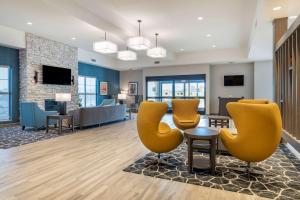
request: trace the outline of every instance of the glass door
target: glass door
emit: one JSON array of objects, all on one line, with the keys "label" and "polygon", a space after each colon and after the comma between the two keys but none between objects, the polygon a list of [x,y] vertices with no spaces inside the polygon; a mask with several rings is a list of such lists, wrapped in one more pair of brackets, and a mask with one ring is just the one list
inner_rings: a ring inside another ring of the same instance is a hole
[{"label": "glass door", "polygon": [[200,100],[199,108],[199,112],[204,115],[205,111],[205,103],[206,95],[205,86],[206,88],[205,81],[205,75],[181,75],[177,76],[168,76],[150,77],[146,77],[146,99],[149,101],[164,102],[168,103],[169,110],[171,111],[172,107],[171,103],[172,99],[192,99],[196,98]]},{"label": "glass door", "polygon": [[189,98],[198,98],[200,101],[199,106],[199,110],[201,111],[205,111],[205,81],[201,80],[189,80],[189,82],[188,91],[186,96]]},{"label": "glass door", "polygon": [[175,83],[175,98],[181,98],[185,96],[185,89],[186,81],[184,80],[176,80]]},{"label": "glass door", "polygon": [[10,101],[11,97],[10,88],[10,68],[6,66],[0,66],[0,121],[8,121],[11,119],[10,108]]},{"label": "glass door", "polygon": [[173,81],[161,81],[161,92],[162,102],[166,102],[168,105],[169,110],[172,106],[172,101],[171,103],[173,96]]}]

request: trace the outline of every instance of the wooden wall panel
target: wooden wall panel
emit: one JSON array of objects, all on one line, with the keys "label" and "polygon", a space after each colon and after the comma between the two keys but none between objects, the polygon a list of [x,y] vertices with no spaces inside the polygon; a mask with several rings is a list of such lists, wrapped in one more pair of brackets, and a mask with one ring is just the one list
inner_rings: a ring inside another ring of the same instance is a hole
[{"label": "wooden wall panel", "polygon": [[[274,50],[274,69],[275,91],[275,100],[278,104],[280,108],[282,116],[283,126],[286,132],[292,136],[288,138],[296,138],[294,144],[299,144],[300,136],[300,17],[298,17],[295,22],[287,32],[282,37],[278,39],[279,35],[283,30],[284,20],[280,19],[274,21],[274,42],[278,41]],[[276,27],[281,29],[276,31]]]},{"label": "wooden wall panel", "polygon": [[295,39],[295,65],[296,73],[295,71],[296,77],[296,81],[295,79],[296,84],[296,88],[295,89],[297,94],[296,97],[296,107],[294,108],[296,113],[296,120],[297,118],[296,125],[296,132],[294,136],[298,139],[300,140],[300,27],[297,28]]}]

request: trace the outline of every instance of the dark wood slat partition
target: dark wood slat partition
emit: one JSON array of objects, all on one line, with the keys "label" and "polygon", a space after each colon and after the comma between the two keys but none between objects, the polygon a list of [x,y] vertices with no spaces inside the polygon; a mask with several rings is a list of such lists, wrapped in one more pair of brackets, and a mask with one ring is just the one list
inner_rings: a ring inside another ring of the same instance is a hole
[{"label": "dark wood slat partition", "polygon": [[289,134],[289,136],[284,135],[284,138],[289,140],[293,139],[294,141],[289,143],[294,145],[298,150],[300,145],[299,143],[300,137],[300,17],[298,17],[289,29],[280,39],[277,43],[274,52],[274,68],[275,90],[275,100],[278,104],[280,108],[282,115],[284,131],[284,134]]}]

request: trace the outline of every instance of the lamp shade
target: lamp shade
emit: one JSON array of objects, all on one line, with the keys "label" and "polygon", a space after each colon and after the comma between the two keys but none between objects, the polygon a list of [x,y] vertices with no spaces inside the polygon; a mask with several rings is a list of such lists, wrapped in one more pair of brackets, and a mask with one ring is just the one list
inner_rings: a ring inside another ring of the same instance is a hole
[{"label": "lamp shade", "polygon": [[137,58],[137,56],[135,52],[128,50],[124,50],[126,51],[119,51],[118,54],[118,59],[126,61],[130,61],[138,59]]},{"label": "lamp shade", "polygon": [[154,58],[161,58],[166,57],[166,49],[165,49],[161,47],[154,47],[156,48],[152,48],[148,50],[147,51],[147,56]]},{"label": "lamp shade", "polygon": [[120,93],[118,95],[118,99],[121,100],[126,100],[126,94]]},{"label": "lamp shade", "polygon": [[141,36],[136,36],[138,37],[132,37],[127,40],[127,46],[131,48],[131,49],[138,50],[145,50],[150,48],[151,44],[150,40],[146,38]]},{"label": "lamp shade", "polygon": [[71,93],[56,93],[55,96],[55,100],[59,102],[66,102],[71,101]]},{"label": "lamp shade", "polygon": [[118,49],[116,44],[112,42],[108,41],[102,41],[100,42],[94,42],[93,47],[94,51],[101,53],[106,54],[116,53]]}]

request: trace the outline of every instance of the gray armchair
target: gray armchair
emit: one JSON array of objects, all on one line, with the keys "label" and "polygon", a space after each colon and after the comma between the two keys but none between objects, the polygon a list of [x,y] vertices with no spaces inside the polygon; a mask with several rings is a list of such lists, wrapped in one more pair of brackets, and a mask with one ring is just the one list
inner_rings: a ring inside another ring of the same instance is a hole
[{"label": "gray armchair", "polygon": [[[36,102],[24,102],[20,103],[20,123],[24,131],[25,127],[31,127],[37,130],[37,129],[44,128],[46,125],[46,119],[47,115],[56,115],[58,114],[57,111],[45,111],[39,108]],[[49,123],[53,125],[57,122],[55,122],[53,121]]]}]

